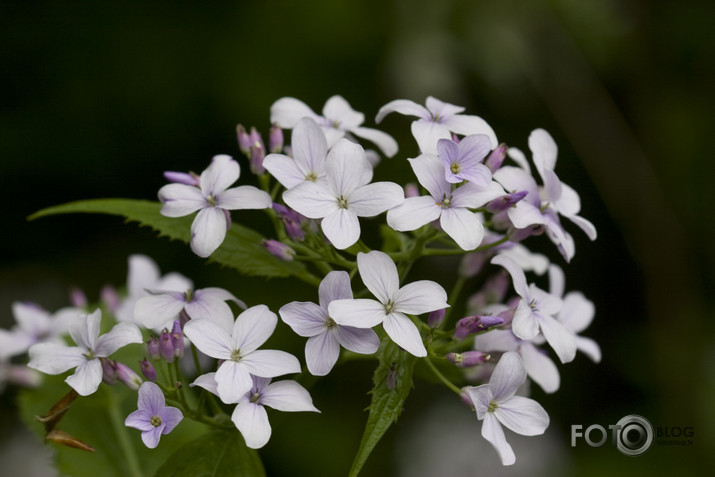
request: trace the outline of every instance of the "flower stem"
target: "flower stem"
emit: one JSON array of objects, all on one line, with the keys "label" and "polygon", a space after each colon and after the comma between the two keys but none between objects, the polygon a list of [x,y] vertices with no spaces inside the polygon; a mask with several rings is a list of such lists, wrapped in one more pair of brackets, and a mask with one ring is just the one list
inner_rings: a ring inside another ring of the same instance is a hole
[{"label": "flower stem", "polygon": [[444,384],[451,390],[455,392],[456,394],[461,395],[461,390],[457,387],[442,374],[436,367],[428,357],[425,357],[424,359],[426,363],[435,376]]},{"label": "flower stem", "polygon": [[143,477],[143,473],[136,454],[135,449],[127,433],[127,429],[121,417],[119,407],[116,396],[109,390],[105,388],[108,398],[109,404],[107,409],[113,430],[123,454],[131,476],[136,477]]}]

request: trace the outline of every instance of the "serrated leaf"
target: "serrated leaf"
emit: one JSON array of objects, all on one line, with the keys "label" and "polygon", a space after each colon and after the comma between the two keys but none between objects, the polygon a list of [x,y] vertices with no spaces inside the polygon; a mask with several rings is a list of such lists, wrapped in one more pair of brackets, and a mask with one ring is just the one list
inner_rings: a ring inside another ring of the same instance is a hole
[{"label": "serrated leaf", "polygon": [[378,352],[379,364],[373,376],[374,387],[371,391],[372,398],[369,408],[369,415],[360,446],[349,473],[349,477],[356,477],[359,473],[370,454],[378,442],[389,428],[398,418],[403,408],[404,403],[412,388],[412,378],[416,357],[399,348],[389,337],[385,337]]},{"label": "serrated leaf", "polygon": [[248,448],[237,430],[227,431],[213,431],[201,436],[178,449],[158,470],[155,475],[159,477],[265,477],[265,471],[257,451]]},{"label": "serrated leaf", "polygon": [[[52,215],[75,213],[96,213],[123,216],[130,222],[138,222],[140,226],[149,226],[162,236],[189,243],[191,239],[190,227],[194,216],[175,218],[166,217],[160,214],[161,204],[157,202],[131,199],[95,199],[91,200],[73,202],[43,209],[30,216],[29,220]],[[268,277],[280,277],[295,276],[306,279],[307,272],[303,263],[282,261],[269,253],[261,244],[262,235],[247,227],[233,223],[221,247],[212,254],[209,260],[235,269],[244,274]]]}]

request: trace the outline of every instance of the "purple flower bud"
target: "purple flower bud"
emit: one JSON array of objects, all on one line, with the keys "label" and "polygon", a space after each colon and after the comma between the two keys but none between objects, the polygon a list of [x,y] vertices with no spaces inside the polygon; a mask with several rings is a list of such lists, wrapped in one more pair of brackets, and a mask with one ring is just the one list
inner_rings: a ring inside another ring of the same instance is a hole
[{"label": "purple flower bud", "polygon": [[238,143],[240,149],[244,155],[249,156],[250,154],[250,148],[252,144],[251,138],[249,134],[247,133],[245,128],[239,123],[236,128],[237,137]]},{"label": "purple flower bud", "polygon": [[485,161],[485,165],[494,173],[498,169],[501,167],[506,157],[507,151],[507,144],[502,143],[495,149],[489,154]]},{"label": "purple flower bud", "polygon": [[465,278],[472,278],[480,272],[487,260],[487,254],[478,252],[474,253],[469,253],[464,255],[460,263],[458,270],[459,275]]},{"label": "purple flower bud", "polygon": [[474,315],[475,316],[470,316],[460,319],[457,323],[453,337],[458,340],[462,340],[471,334],[485,331],[491,327],[503,324],[504,320],[499,317],[491,315],[486,315],[482,316]]},{"label": "purple flower bud", "polygon": [[200,177],[193,173],[187,173],[172,171],[165,171],[163,174],[165,178],[169,181],[174,183],[178,183],[198,187],[200,184]]},{"label": "purple flower bud", "polygon": [[494,213],[500,212],[506,210],[514,205],[525,197],[529,193],[526,191],[519,191],[514,193],[506,194],[500,197],[489,202],[486,206],[487,211]]},{"label": "purple flower bud", "polygon": [[479,351],[468,351],[464,353],[450,353],[445,356],[447,360],[461,368],[473,367],[484,363],[490,359],[490,355]]},{"label": "purple flower bud", "polygon": [[282,129],[278,125],[274,124],[270,127],[269,136],[269,149],[270,153],[279,153],[283,150],[284,138]]},{"label": "purple flower bud", "polygon": [[179,319],[182,330],[184,326],[191,318],[185,310],[186,309],[182,309],[179,314]]},{"label": "purple flower bud", "polygon": [[150,381],[156,382],[157,378],[156,371],[153,365],[145,359],[139,362],[141,371],[145,378]]},{"label": "purple flower bud", "polygon": [[171,335],[167,329],[164,329],[162,333],[159,338],[159,348],[161,356],[169,363],[172,363],[174,359],[174,352],[173,343]]},{"label": "purple flower bud", "polygon": [[265,151],[260,144],[256,143],[250,147],[249,153],[250,163],[250,169],[253,174],[258,175],[263,175],[266,171],[262,164],[265,157]]},{"label": "purple flower bud", "polygon": [[158,336],[152,335],[150,339],[147,344],[148,353],[152,360],[156,361],[161,359],[161,354]]},{"label": "purple flower bud", "polygon": [[172,343],[174,351],[174,355],[177,359],[183,357],[184,353],[184,339],[182,331],[181,324],[179,320],[175,320],[173,326],[171,333]]},{"label": "purple flower bud", "polygon": [[460,142],[460,138],[459,137],[456,133],[452,132],[451,135],[452,141],[456,143],[458,143]]},{"label": "purple flower bud", "polygon": [[113,286],[109,285],[105,285],[100,292],[100,298],[110,312],[114,313],[118,308],[120,303],[120,299],[118,294],[116,290]]},{"label": "purple flower bud", "polygon": [[251,146],[260,147],[260,149],[264,151],[266,150],[265,145],[261,136],[255,128],[256,127],[252,127],[250,133]]},{"label": "purple flower bud", "polygon": [[446,309],[439,309],[429,313],[427,321],[430,328],[435,328],[441,325],[445,317]]},{"label": "purple flower bud", "polygon": [[296,253],[292,248],[286,245],[281,242],[271,239],[267,240],[263,239],[261,243],[266,249],[270,253],[276,257],[284,261],[292,261]]},{"label": "purple flower bud", "polygon": [[404,188],[405,192],[405,197],[407,198],[418,197],[419,195],[419,190],[416,184],[414,183],[407,183]]},{"label": "purple flower bud", "polygon": [[543,228],[539,225],[533,225],[520,229],[514,229],[510,231],[509,236],[509,241],[514,243],[518,243],[531,236],[537,236],[543,234]]},{"label": "purple flower bud", "polygon": [[287,207],[277,203],[273,203],[274,210],[279,214],[283,221],[287,235],[293,240],[299,241],[303,241],[305,237],[302,226],[307,221],[301,214]]},{"label": "purple flower bud", "polygon": [[133,370],[126,365],[120,362],[114,362],[114,367],[116,371],[117,378],[124,384],[131,389],[138,390],[143,381]]},{"label": "purple flower bud", "polygon": [[113,361],[109,359],[105,358],[100,358],[100,362],[102,366],[102,370],[103,372],[102,377],[102,381],[107,384],[111,385],[116,384],[118,378],[115,366]]},{"label": "purple flower bud", "polygon": [[88,302],[87,298],[84,292],[80,288],[74,287],[70,291],[70,301],[74,307],[83,308],[87,306]]},{"label": "purple flower bud", "polygon": [[468,387],[465,387],[461,389],[460,396],[461,401],[466,405],[472,409],[474,409],[474,404],[468,391]]}]

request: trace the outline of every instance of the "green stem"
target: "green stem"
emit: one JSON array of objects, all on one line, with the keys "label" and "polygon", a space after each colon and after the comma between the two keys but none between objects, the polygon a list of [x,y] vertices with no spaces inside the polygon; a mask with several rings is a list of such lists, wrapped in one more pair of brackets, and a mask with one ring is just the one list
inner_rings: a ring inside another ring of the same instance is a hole
[{"label": "green stem", "polygon": [[431,361],[427,356],[424,359],[427,365],[436,377],[451,390],[457,394],[461,396],[461,390],[457,387],[442,374]]},{"label": "green stem", "polygon": [[124,424],[124,420],[120,414],[119,406],[115,395],[105,387],[108,398],[109,404],[107,409],[114,433],[127,465],[130,475],[136,477],[143,477],[143,473],[140,464],[130,437],[127,432],[127,428]]},{"label": "green stem", "polygon": [[193,343],[191,343],[191,348],[193,360],[196,370],[198,376],[202,375],[201,367],[199,359],[197,350]]}]

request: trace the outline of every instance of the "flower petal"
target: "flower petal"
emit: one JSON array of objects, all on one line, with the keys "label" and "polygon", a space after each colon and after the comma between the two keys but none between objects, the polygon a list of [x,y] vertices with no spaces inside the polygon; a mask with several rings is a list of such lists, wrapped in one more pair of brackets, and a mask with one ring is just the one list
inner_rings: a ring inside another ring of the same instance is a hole
[{"label": "flower petal", "polygon": [[277,350],[257,350],[241,358],[241,363],[246,366],[250,373],[260,377],[270,378],[287,374],[299,373],[301,370],[299,361],[296,357],[286,352]]},{"label": "flower petal", "polygon": [[297,99],[290,97],[285,97],[274,102],[270,109],[270,120],[272,124],[276,124],[280,127],[286,129],[291,129],[295,127],[301,118],[308,116],[314,118],[319,117],[305,103]]},{"label": "flower petal", "polygon": [[263,406],[251,402],[247,399],[242,399],[233,411],[231,419],[237,428],[241,433],[248,447],[254,449],[258,449],[264,446],[270,438],[271,434],[271,428],[266,411]]},{"label": "flower petal", "polygon": [[575,337],[578,349],[585,354],[593,361],[596,363],[600,362],[602,356],[600,346],[593,340],[589,338],[578,336]]},{"label": "flower petal", "polygon": [[413,136],[417,142],[421,152],[425,154],[437,155],[437,144],[440,139],[451,139],[451,134],[449,129],[444,125],[428,120],[419,119],[411,124],[411,129]]},{"label": "flower petal", "polygon": [[60,374],[68,370],[81,365],[86,361],[84,354],[87,351],[77,347],[69,347],[53,343],[39,343],[29,347],[29,354],[30,360],[27,367],[52,375]]},{"label": "flower petal", "polygon": [[391,313],[383,320],[383,326],[386,332],[395,343],[413,355],[419,357],[425,357],[427,353],[418,330],[416,326],[408,317],[401,313]]},{"label": "flower petal", "polygon": [[138,254],[134,254],[129,257],[128,262],[128,268],[127,289],[130,296],[140,297],[147,295],[146,289],[155,287],[160,278],[160,271],[158,265],[149,256]]},{"label": "flower petal", "polygon": [[98,388],[102,380],[103,371],[99,359],[86,360],[78,366],[74,374],[69,377],[64,381],[82,396],[86,396],[95,392]]},{"label": "flower petal", "polygon": [[312,399],[308,391],[295,381],[289,380],[284,380],[272,383],[265,388],[261,397],[261,404],[283,412],[298,412],[305,411],[320,412],[313,404]]},{"label": "flower petal", "polygon": [[486,186],[482,186],[472,183],[468,183],[458,188],[452,193],[451,206],[454,208],[476,208],[481,207],[491,201],[504,195],[505,191],[501,185],[494,181],[489,181]]},{"label": "flower petal", "polygon": [[[285,155],[276,153],[265,156],[263,163],[263,167],[287,189],[293,188],[306,180],[305,174],[299,167],[294,159]],[[319,133],[322,135],[322,131]]]},{"label": "flower petal", "polygon": [[493,372],[489,382],[493,396],[493,400],[500,404],[505,400],[511,398],[520,386],[525,382],[527,375],[521,358],[517,352],[507,352],[502,355]]},{"label": "flower petal", "polygon": [[125,420],[125,426],[130,427],[146,432],[151,430],[155,427],[151,423],[152,413],[146,410],[142,409],[138,409],[130,414]]},{"label": "flower petal", "polygon": [[69,331],[70,335],[77,345],[87,350],[94,349],[100,332],[101,310],[97,309],[92,313],[88,315],[82,315],[75,318],[70,324]]},{"label": "flower petal", "polygon": [[449,197],[451,193],[451,187],[444,177],[444,167],[437,156],[430,154],[422,154],[416,158],[408,160],[420,184],[427,189],[430,194],[435,201],[440,202],[446,197]]},{"label": "flower petal", "polygon": [[100,357],[108,357],[117,350],[131,343],[142,343],[143,340],[142,335],[137,326],[132,323],[123,322],[114,326],[111,331],[99,337],[96,346],[94,350],[96,355]]},{"label": "flower petal", "polygon": [[440,224],[443,230],[464,250],[473,250],[479,246],[484,238],[484,228],[476,214],[464,208],[447,208],[442,211],[440,218]]},{"label": "flower petal", "polygon": [[341,139],[332,148],[328,154],[326,161],[326,173],[331,193],[336,197],[344,196],[346,198],[358,187],[367,184],[363,181],[365,176],[365,170],[372,168],[365,157],[364,149],[359,145],[346,139]]},{"label": "flower petal", "polygon": [[364,116],[363,114],[352,109],[349,103],[340,95],[334,95],[327,100],[322,111],[324,117],[330,122],[338,123],[337,124],[338,129],[349,130],[358,126],[364,122]]},{"label": "flower petal", "polygon": [[529,290],[524,272],[513,260],[503,255],[498,255],[491,259],[491,264],[499,265],[506,269],[511,276],[515,291],[523,298],[529,300],[530,296]]},{"label": "flower petal", "polygon": [[410,100],[398,99],[390,102],[381,107],[376,116],[375,121],[376,123],[380,123],[387,114],[394,112],[404,115],[414,116],[425,119],[429,119],[431,115],[429,111],[423,106],[416,103]]},{"label": "flower petal", "polygon": [[500,403],[494,414],[501,423],[512,431],[522,435],[529,436],[540,435],[544,433],[549,424],[549,416],[540,404],[533,400],[522,396],[513,396],[509,399]]},{"label": "flower petal", "polygon": [[180,217],[185,216],[204,208],[207,204],[206,199],[202,193],[197,187],[180,184],[169,184],[162,187],[158,193],[158,198],[162,203],[161,214],[168,217]]},{"label": "flower petal", "polygon": [[402,187],[397,184],[390,182],[377,182],[357,188],[349,197],[349,209],[353,211],[358,217],[372,217],[399,205],[404,202],[404,191]]},{"label": "flower petal", "polygon": [[513,450],[507,441],[500,423],[493,413],[487,413],[483,421],[481,435],[489,442],[490,442],[499,455],[500,458],[503,465],[513,465],[515,462],[515,456]]},{"label": "flower petal", "polygon": [[309,371],[315,376],[325,376],[330,372],[337,361],[340,351],[340,347],[337,339],[335,333],[326,328],[323,333],[319,334],[308,339],[306,343],[305,350],[306,363]]},{"label": "flower petal", "polygon": [[376,129],[361,127],[355,127],[348,130],[353,134],[358,137],[368,140],[375,144],[387,158],[392,157],[398,152],[398,144],[391,136],[384,132]]},{"label": "flower petal", "polygon": [[211,163],[208,168],[203,171],[200,177],[200,184],[201,190],[204,195],[216,196],[220,194],[224,191],[239,178],[240,172],[239,164],[229,156],[224,154],[214,156]]},{"label": "flower petal", "polygon": [[253,383],[248,367],[243,365],[243,362],[238,362],[230,360],[226,360],[221,364],[216,372],[215,377],[219,397],[225,403],[234,403],[239,401],[245,394],[251,390]]},{"label": "flower petal", "polygon": [[282,196],[287,205],[299,213],[309,218],[316,219],[322,218],[334,211],[338,210],[337,197],[331,193],[327,186],[321,185],[311,182],[306,181],[284,192]]},{"label": "flower petal", "polygon": [[148,448],[153,449],[157,447],[159,443],[162,432],[162,426],[154,427],[148,431],[142,432],[141,437],[144,443]]},{"label": "flower petal", "polygon": [[399,289],[399,279],[396,266],[390,257],[385,253],[378,251],[372,251],[368,253],[359,252],[357,256],[358,269],[362,280],[365,285],[374,296],[381,302],[385,304],[392,299]]},{"label": "flower petal", "polygon": [[364,329],[348,326],[338,325],[336,332],[336,336],[339,343],[345,348],[353,352],[361,354],[373,354],[378,350],[380,341],[376,333],[371,328]]},{"label": "flower petal", "polygon": [[458,114],[444,119],[441,123],[451,131],[457,134],[466,136],[473,135],[485,135],[489,138],[491,145],[490,149],[496,148],[499,144],[495,133],[491,126],[486,121],[480,117],[471,115],[464,115]]},{"label": "flower petal", "polygon": [[202,258],[206,258],[212,254],[221,244],[224,240],[227,228],[226,217],[223,209],[216,207],[206,207],[197,214],[192,224],[191,229],[192,238],[190,243],[192,251]]},{"label": "flower petal", "polygon": [[239,315],[236,320],[233,328],[232,337],[234,344],[234,349],[240,349],[243,355],[255,350],[268,340],[274,331],[277,324],[277,315],[271,311],[266,305],[256,305],[246,310]]},{"label": "flower petal", "polygon": [[533,311],[526,300],[522,299],[516,309],[512,322],[512,330],[515,336],[522,339],[527,340],[534,338],[539,333],[539,321],[537,316]]},{"label": "flower petal", "polygon": [[532,131],[528,139],[528,144],[533,156],[534,163],[539,171],[546,170],[554,170],[557,160],[558,148],[552,136],[544,129],[539,128]]},{"label": "flower petal", "polygon": [[560,385],[560,376],[557,367],[547,354],[543,352],[531,343],[526,342],[522,344],[520,353],[522,357],[524,366],[529,377],[535,382],[547,393],[552,393],[558,390]]},{"label": "flower petal", "polygon": [[167,434],[171,432],[180,422],[183,418],[183,414],[178,408],[167,406],[160,411],[159,416],[161,418],[163,426],[162,434]]},{"label": "flower petal", "polygon": [[230,306],[223,301],[212,299],[207,299],[195,296],[194,299],[185,305],[185,310],[191,319],[208,319],[221,326],[229,335],[232,331],[234,322],[234,316]]},{"label": "flower petal", "polygon": [[387,211],[387,222],[390,227],[398,231],[410,231],[415,230],[430,222],[439,218],[443,209],[436,203],[434,198],[429,196],[406,198],[403,203]]},{"label": "flower petal", "polygon": [[161,409],[165,407],[165,400],[164,395],[159,386],[152,382],[146,381],[140,386],[138,393],[138,402],[137,407],[141,410],[145,410],[149,412],[153,415],[157,415]]},{"label": "flower petal", "polygon": [[272,207],[272,202],[269,194],[253,186],[248,185],[244,185],[226,190],[216,197],[216,205],[220,208],[230,210],[257,209],[264,209]]},{"label": "flower petal", "polygon": [[427,280],[421,280],[407,284],[401,288],[393,295],[394,311],[416,315],[446,308],[450,306],[447,302],[447,293],[440,285],[433,281]]},{"label": "flower petal", "polygon": [[324,309],[326,313],[330,302],[341,299],[349,299],[353,298],[351,287],[350,278],[347,272],[343,271],[332,271],[327,274],[320,284],[318,289],[320,307]]},{"label": "flower petal", "polygon": [[574,334],[568,330],[560,323],[550,316],[543,314],[539,314],[539,324],[542,332],[546,340],[555,351],[562,363],[566,363],[572,361],[575,357],[577,347]]},{"label": "flower petal", "polygon": [[568,329],[575,333],[579,333],[588,327],[592,321],[595,314],[595,307],[592,301],[588,300],[581,292],[570,292],[564,297],[562,307],[558,315],[558,320]]},{"label": "flower petal", "polygon": [[206,319],[192,319],[184,325],[184,333],[201,352],[216,359],[230,359],[233,349],[233,343],[229,334],[217,324],[210,320]]},{"label": "flower petal", "polygon": [[343,300],[336,300],[330,303],[328,308],[329,314],[339,325],[356,327],[357,328],[370,328],[382,322],[386,316],[384,305],[376,300],[368,299],[347,299]]},{"label": "flower petal", "polygon": [[185,302],[178,297],[182,295],[174,291],[174,293],[163,293],[156,295],[145,296],[136,301],[134,308],[134,318],[136,322],[149,329],[155,329],[164,325],[170,320],[174,319],[181,311],[185,307]]},{"label": "flower petal", "polygon": [[334,247],[340,250],[344,250],[354,244],[359,240],[361,230],[357,215],[350,209],[338,208],[325,216],[321,222],[321,227],[325,235],[330,241]]},{"label": "flower petal", "polygon": [[327,311],[316,304],[311,302],[297,302],[295,301],[282,306],[279,311],[282,320],[292,328],[294,332],[300,336],[307,337],[315,336],[322,333],[326,330]]}]

